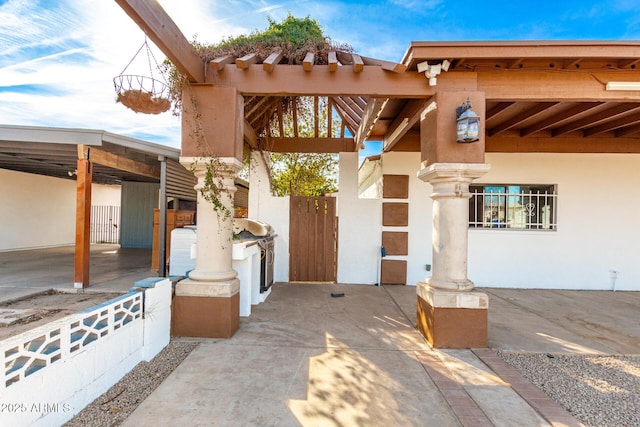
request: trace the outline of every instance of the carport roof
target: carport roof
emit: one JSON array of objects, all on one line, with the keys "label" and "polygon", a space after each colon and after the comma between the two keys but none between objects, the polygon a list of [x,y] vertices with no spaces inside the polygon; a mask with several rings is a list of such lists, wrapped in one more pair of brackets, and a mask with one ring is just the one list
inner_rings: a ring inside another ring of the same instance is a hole
[{"label": "carport roof", "polygon": [[159,156],[178,162],[180,154],[179,149],[153,143],[100,130],[0,125],[0,168],[75,180],[74,174],[79,156],[88,156],[94,162],[93,182],[103,184],[119,184],[124,181],[151,182],[159,182],[160,178]]}]

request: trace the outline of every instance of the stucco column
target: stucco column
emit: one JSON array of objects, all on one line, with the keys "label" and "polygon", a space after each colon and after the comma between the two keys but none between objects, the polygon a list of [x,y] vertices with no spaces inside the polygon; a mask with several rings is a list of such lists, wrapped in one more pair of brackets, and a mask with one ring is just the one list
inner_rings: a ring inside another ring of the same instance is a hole
[{"label": "stucco column", "polygon": [[196,246],[196,265],[187,278],[177,283],[175,289],[175,296],[172,303],[172,335],[177,336],[184,336],[218,338],[229,338],[239,329],[239,300],[240,282],[232,266],[233,198],[235,191],[234,179],[241,166],[241,162],[233,157],[215,159],[216,170],[213,182],[220,191],[218,198],[229,211],[228,215],[217,209],[201,194],[201,190],[207,179],[206,163],[212,159],[206,158],[197,158],[181,157],[180,161],[186,167],[193,168],[198,181],[195,188],[198,192]]},{"label": "stucco column", "polygon": [[459,291],[468,291],[474,289],[474,284],[467,276],[468,226],[468,209],[470,196],[469,189],[469,184],[489,171],[490,165],[482,163],[478,164],[470,163],[435,163],[421,170],[418,175],[420,179],[431,184],[433,188],[432,196],[433,202],[433,273],[425,282],[434,288]]},{"label": "stucco column", "polygon": [[467,276],[468,230],[469,192],[469,183],[489,172],[489,165],[482,163],[434,163],[422,169],[418,174],[419,178],[431,184],[433,188],[432,196],[433,202],[433,274],[424,281],[417,284],[417,324],[420,331],[435,348],[463,348],[486,347],[488,334],[487,325],[488,298],[486,294],[474,290],[474,284]]}]

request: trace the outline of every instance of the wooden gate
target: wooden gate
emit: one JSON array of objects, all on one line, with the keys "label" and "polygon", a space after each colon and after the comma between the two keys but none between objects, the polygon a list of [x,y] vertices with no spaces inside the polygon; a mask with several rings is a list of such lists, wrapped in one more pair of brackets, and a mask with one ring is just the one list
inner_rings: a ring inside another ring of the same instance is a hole
[{"label": "wooden gate", "polygon": [[290,258],[289,281],[325,282],[335,282],[337,275],[337,231],[336,199],[332,197],[313,197],[291,196],[290,201]]}]

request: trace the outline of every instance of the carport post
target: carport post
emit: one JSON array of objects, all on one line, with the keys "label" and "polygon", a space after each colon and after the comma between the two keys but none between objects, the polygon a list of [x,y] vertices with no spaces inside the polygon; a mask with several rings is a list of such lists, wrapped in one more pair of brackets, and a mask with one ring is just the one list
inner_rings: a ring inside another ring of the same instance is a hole
[{"label": "carport post", "polygon": [[[88,158],[88,150],[85,158],[79,158],[77,162],[77,181],[76,204],[76,226],[75,247],[74,270],[74,288],[83,288],[89,285],[90,275],[90,239],[91,205],[92,169],[92,163]],[[82,146],[79,146],[79,157],[85,157],[82,153]]]},{"label": "carport post", "polygon": [[159,237],[158,258],[159,256],[158,265],[158,277],[166,277],[166,243],[167,235],[166,231],[167,225],[167,199],[166,192],[167,170],[166,157],[161,155],[157,157],[160,162],[160,183],[159,206]]}]

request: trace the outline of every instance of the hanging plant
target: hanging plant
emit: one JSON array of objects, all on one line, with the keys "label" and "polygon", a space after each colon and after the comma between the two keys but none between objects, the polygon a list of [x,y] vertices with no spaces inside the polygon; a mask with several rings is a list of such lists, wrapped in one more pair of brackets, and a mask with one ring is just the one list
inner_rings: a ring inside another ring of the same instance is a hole
[{"label": "hanging plant", "polygon": [[[171,106],[169,92],[169,88],[161,68],[158,65],[145,37],[145,40],[143,44],[120,74],[113,79],[115,89],[117,96],[116,101],[121,103],[135,112],[149,114],[158,114],[169,110]],[[142,51],[145,48],[150,75],[146,76],[134,74],[126,74],[127,70]],[[154,67],[159,73],[163,80],[162,81],[155,78],[153,72]]]}]

